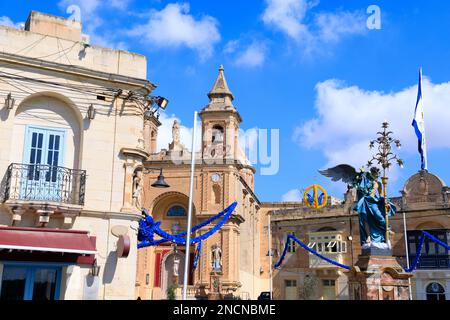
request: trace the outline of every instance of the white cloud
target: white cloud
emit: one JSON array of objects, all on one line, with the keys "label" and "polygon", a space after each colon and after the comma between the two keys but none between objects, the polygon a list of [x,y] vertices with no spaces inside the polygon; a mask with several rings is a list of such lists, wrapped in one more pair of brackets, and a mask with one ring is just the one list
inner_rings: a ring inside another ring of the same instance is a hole
[{"label": "white cloud", "polygon": [[65,12],[68,16],[73,18],[73,19],[81,21],[83,25],[83,32],[89,35],[92,44],[103,47],[126,50],[127,46],[125,42],[116,39],[116,34],[109,29],[107,33],[100,31],[101,28],[105,26],[105,20],[101,18],[101,12],[108,10],[125,10],[131,0],[112,0],[108,1],[94,0],[61,0],[58,4],[59,8]]},{"label": "white cloud", "polygon": [[310,8],[316,3],[305,0],[266,0],[267,6],[263,14],[262,18],[265,24],[271,25],[275,28],[285,33],[293,39],[301,39],[306,36],[309,36],[308,27],[302,23],[306,15],[308,9]]},{"label": "white cloud", "polygon": [[336,44],[345,36],[361,34],[367,33],[366,24],[366,18],[363,12],[351,12],[345,11],[316,13],[309,17],[309,10],[318,5],[320,1],[298,0],[266,0],[267,6],[262,16],[263,23],[277,30],[282,32],[295,41],[305,54],[309,55],[323,51],[331,44]]},{"label": "white cloud", "polygon": [[107,1],[97,0],[61,0],[58,4],[59,7],[65,10],[71,6],[76,5],[81,9],[81,16],[82,20],[86,19],[91,20],[98,15],[98,10],[113,9],[122,9],[122,10],[126,9],[130,1],[131,0],[111,0]]},{"label": "white cloud", "polygon": [[315,21],[320,39],[325,42],[336,42],[340,41],[343,36],[347,35],[351,35],[364,34],[366,31],[366,20],[365,16],[359,13],[353,12],[338,12],[336,13],[323,13],[317,15]]},{"label": "white cloud", "polygon": [[79,7],[81,11],[80,13],[81,15],[81,21],[83,21],[83,15],[90,16],[95,12],[101,3],[101,1],[99,0],[61,0],[58,4],[59,7],[65,10],[69,9],[69,7],[74,6],[74,5]]},{"label": "white cloud", "polygon": [[14,28],[19,29],[24,26],[24,23],[22,22],[18,23],[14,23],[9,17],[5,16],[0,16],[0,25],[6,26]]},{"label": "white cloud", "polygon": [[[326,167],[342,163],[348,163],[357,167],[365,165],[372,154],[368,147],[368,143],[376,137],[376,133],[385,119],[390,123],[394,136],[402,141],[402,149],[397,152],[401,155],[417,153],[417,139],[411,125],[417,96],[417,84],[396,92],[387,93],[376,91],[366,91],[356,86],[347,86],[343,83],[336,80],[329,80],[316,85],[317,95],[315,106],[317,116],[297,128],[294,135],[294,140],[302,146],[308,148],[322,150],[328,161]],[[428,79],[424,79],[423,88],[425,111],[425,120],[428,150],[450,148],[450,127],[448,123],[450,116],[450,82],[438,84],[431,83]]]},{"label": "white cloud", "polygon": [[282,195],[282,202],[301,202],[302,200],[302,196],[300,190],[296,189],[292,189],[294,190],[291,190]]},{"label": "white cloud", "polygon": [[248,45],[246,41],[242,40],[232,40],[227,43],[224,49],[224,53],[230,56],[234,62],[235,65],[249,67],[258,67],[264,64],[268,48],[267,44],[263,41],[252,40]]},{"label": "white cloud", "polygon": [[170,3],[162,11],[152,10],[149,15],[149,19],[145,24],[134,27],[128,34],[138,37],[145,41],[151,42],[151,46],[163,48],[175,48],[183,46],[187,47],[198,52],[201,58],[207,58],[211,56],[214,50],[214,46],[221,38],[220,34],[217,27],[218,23],[216,19],[210,16],[206,15],[198,19],[189,14],[190,8],[189,3]]}]

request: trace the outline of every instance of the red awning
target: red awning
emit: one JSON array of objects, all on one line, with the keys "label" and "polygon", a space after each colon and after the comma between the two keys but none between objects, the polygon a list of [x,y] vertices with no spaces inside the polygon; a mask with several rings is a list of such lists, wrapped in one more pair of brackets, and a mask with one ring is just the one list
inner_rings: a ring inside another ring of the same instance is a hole
[{"label": "red awning", "polygon": [[89,236],[87,231],[64,230],[33,228],[0,227],[0,249],[33,251],[56,252],[69,253],[81,255],[89,255],[96,254],[96,238]]}]

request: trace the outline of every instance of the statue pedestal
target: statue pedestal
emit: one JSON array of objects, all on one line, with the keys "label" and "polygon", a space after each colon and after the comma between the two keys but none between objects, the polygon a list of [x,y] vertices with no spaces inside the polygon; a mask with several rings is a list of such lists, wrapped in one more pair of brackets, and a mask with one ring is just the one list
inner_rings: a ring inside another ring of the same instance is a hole
[{"label": "statue pedestal", "polygon": [[223,300],[222,289],[221,281],[220,281],[222,274],[222,272],[218,271],[212,271],[210,274],[210,291],[208,295],[208,300]]},{"label": "statue pedestal", "polygon": [[403,269],[392,255],[381,255],[389,252],[390,250],[385,251],[371,248],[366,250],[359,256],[356,264],[351,270],[346,272],[348,278],[349,292],[349,300],[409,300],[409,283],[408,279],[412,277],[412,273],[405,273]]}]

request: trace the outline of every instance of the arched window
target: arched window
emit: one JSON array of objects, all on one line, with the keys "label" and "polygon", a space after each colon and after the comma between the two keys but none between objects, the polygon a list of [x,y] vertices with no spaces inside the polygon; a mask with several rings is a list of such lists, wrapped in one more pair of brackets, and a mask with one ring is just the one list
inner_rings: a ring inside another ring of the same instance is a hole
[{"label": "arched window", "polygon": [[446,300],[444,287],[440,284],[435,282],[431,283],[426,287],[426,299],[429,300],[442,301]]},{"label": "arched window", "polygon": [[212,143],[222,143],[223,141],[223,139],[224,131],[222,127],[218,125],[215,125],[212,130]]},{"label": "arched window", "polygon": [[222,200],[221,202],[221,187],[218,185],[214,185],[213,187],[214,199],[214,203],[217,204],[221,204]]},{"label": "arched window", "polygon": [[177,217],[182,216],[186,216],[186,211],[184,207],[177,205],[175,205],[170,208],[167,213],[167,216],[172,216]]}]

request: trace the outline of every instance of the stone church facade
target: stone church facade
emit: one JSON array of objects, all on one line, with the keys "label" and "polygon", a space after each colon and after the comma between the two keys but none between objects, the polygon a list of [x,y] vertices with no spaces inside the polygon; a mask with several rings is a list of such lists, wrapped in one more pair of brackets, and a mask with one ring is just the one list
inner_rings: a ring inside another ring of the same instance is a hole
[{"label": "stone church facade", "polygon": [[[244,299],[256,299],[260,292],[268,288],[267,271],[262,270],[267,251],[263,252],[261,235],[265,220],[260,213],[261,204],[254,192],[254,169],[239,146],[238,139],[239,126],[242,121],[240,114],[233,104],[234,97],[228,86],[222,65],[216,80],[208,96],[209,102],[200,112],[202,137],[201,150],[195,154],[196,162],[194,177],[193,208],[193,225],[199,224],[227,207],[235,201],[239,204],[231,217],[219,231],[203,242],[203,251],[197,268],[193,270],[194,245],[191,248],[188,296],[192,299],[206,297],[212,289],[211,273],[213,260],[212,253],[213,248],[218,245],[222,253],[222,274],[220,280],[221,293],[225,296],[238,296]],[[179,125],[176,121],[173,126],[173,140],[166,149],[156,152],[156,141],[159,123],[153,120],[145,131],[146,145],[150,154],[143,167],[154,167],[163,169],[166,182],[171,186],[166,189],[154,189],[149,186],[158,177],[158,171],[144,176],[144,185],[143,206],[151,212],[155,220],[162,222],[161,228],[170,233],[177,230],[186,230],[187,219],[191,153],[180,141]],[[178,260],[179,270],[178,285],[183,284],[185,246],[178,246],[176,254],[171,244],[139,249],[136,294],[140,299],[163,299],[167,297],[167,290],[175,280],[173,274],[174,260]],[[213,227],[209,225],[195,233],[195,237]]]}]

